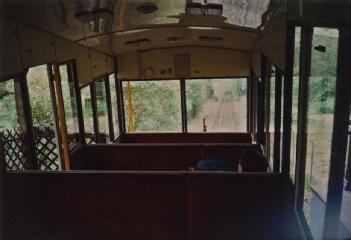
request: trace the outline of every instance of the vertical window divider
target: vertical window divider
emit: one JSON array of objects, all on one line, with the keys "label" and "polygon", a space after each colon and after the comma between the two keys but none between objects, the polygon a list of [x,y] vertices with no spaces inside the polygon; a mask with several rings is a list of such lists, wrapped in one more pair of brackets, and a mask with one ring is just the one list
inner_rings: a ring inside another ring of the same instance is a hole
[{"label": "vertical window divider", "polygon": [[110,89],[109,78],[107,74],[104,78],[105,85],[106,97],[107,110],[108,118],[109,131],[110,141],[113,142],[114,140],[114,130],[112,114],[112,110],[111,95]]},{"label": "vertical window divider", "polygon": [[247,86],[246,90],[247,98],[247,130],[246,128],[247,132],[253,133],[252,132],[252,96],[252,86],[253,76],[252,69],[250,69],[250,75],[247,79]]},{"label": "vertical window divider", "polygon": [[258,137],[258,143],[264,145],[265,145],[265,137],[264,128],[265,120],[264,122],[265,116],[264,118],[265,112],[265,87],[267,75],[267,58],[262,53],[261,58],[261,80],[258,84],[258,101],[260,104],[258,107],[257,127]]},{"label": "vertical window divider", "polygon": [[[56,95],[51,96],[53,97],[52,103],[56,102],[57,111],[56,111],[58,118],[58,123],[60,135],[61,138],[58,139],[59,145],[60,147],[61,145],[63,155],[63,159],[61,159],[62,165],[63,166],[61,166],[63,170],[70,170],[69,148],[67,132],[66,120],[64,106],[62,89],[61,74],[60,76],[59,66],[56,62],[52,64],[53,75],[54,85]],[[50,77],[49,80],[50,82]]]},{"label": "vertical window divider", "polygon": [[271,77],[272,65],[267,59],[266,69],[267,67],[266,74],[265,93],[265,103],[264,107],[265,109],[264,113],[265,125],[264,130],[265,128],[265,138],[266,144],[265,146],[267,158],[269,161],[270,162],[271,151],[270,144],[270,138],[271,140],[270,131],[270,116],[271,110],[270,106],[271,90]]},{"label": "vertical window divider", "polygon": [[187,126],[187,115],[186,98],[186,90],[185,79],[181,79],[180,82],[180,87],[181,101],[181,105],[182,123],[182,132],[185,133],[188,131]]},{"label": "vertical window divider", "polygon": [[19,76],[14,78],[14,81],[19,83],[20,89],[21,101],[23,106],[22,108],[24,119],[25,134],[24,139],[25,137],[25,146],[27,146],[28,155],[26,166],[27,169],[34,170],[38,169],[38,165],[39,165],[36,157],[36,153],[35,138],[33,128],[33,120],[31,110],[30,100],[28,86],[27,82],[26,73],[24,73]]},{"label": "vertical window divider", "polygon": [[283,126],[282,154],[282,172],[284,176],[288,179],[290,179],[290,161],[291,141],[292,111],[293,77],[294,62],[295,34],[295,25],[288,23],[287,30],[286,42],[285,63],[285,74],[284,89]]},{"label": "vertical window divider", "polygon": [[95,81],[89,84],[90,88],[91,98],[91,103],[93,115],[93,124],[94,128],[95,138],[96,143],[99,143],[100,141],[99,125],[98,120],[97,108],[96,95]]},{"label": "vertical window divider", "polygon": [[123,95],[122,80],[118,79],[118,74],[117,76],[118,70],[117,58],[115,55],[114,60],[114,66],[115,70],[114,74],[115,80],[116,89],[117,103],[118,121],[119,131],[121,135],[125,134],[126,132],[125,119],[124,110]]},{"label": "vertical window divider", "polygon": [[59,129],[59,125],[58,118],[59,120],[58,114],[56,98],[56,93],[54,84],[55,78],[54,80],[53,66],[52,64],[48,64],[47,66],[47,70],[49,82],[50,98],[53,111],[55,126],[55,136],[57,140],[58,144],[58,156],[61,169],[62,169],[63,165],[62,163],[63,159],[63,152],[61,139],[61,135]]},{"label": "vertical window divider", "polygon": [[297,125],[298,127],[297,134],[296,175],[296,181],[295,208],[301,217],[303,215],[302,212],[304,200],[305,169],[306,165],[307,137],[307,124],[308,102],[308,86],[310,73],[311,63],[311,51],[312,43],[313,27],[302,27],[301,34],[301,43],[300,60],[299,87],[298,110],[298,121]]},{"label": "vertical window divider", "polygon": [[252,84],[253,88],[252,93],[252,108],[253,106],[252,113],[253,120],[252,118],[253,134],[255,142],[256,141],[258,141],[258,125],[257,127],[258,121],[258,110],[259,112],[257,105],[258,107],[258,103],[259,89],[258,91],[259,85],[258,78],[255,73],[254,71],[253,73]]},{"label": "vertical window divider", "polygon": [[282,85],[282,74],[281,70],[277,67],[276,66],[275,81],[275,104],[274,125],[274,135],[273,156],[273,172],[280,172],[280,146],[281,140],[280,142],[281,136],[281,105]]},{"label": "vertical window divider", "polygon": [[351,61],[351,27],[342,27],[340,30],[339,44],[337,60],[337,78],[336,83],[335,106],[333,129],[329,175],[328,188],[323,235],[323,239],[330,239],[334,237],[338,234],[342,201],[346,156],[350,108],[351,94],[351,69],[349,65]]},{"label": "vertical window divider", "polygon": [[79,142],[84,145],[86,144],[85,139],[85,135],[84,120],[83,113],[81,96],[81,92],[79,88],[78,76],[77,74],[76,63],[74,60],[72,63],[68,64],[68,68],[70,73],[68,76],[73,78],[74,89],[76,97],[76,104],[78,121],[79,129]]}]

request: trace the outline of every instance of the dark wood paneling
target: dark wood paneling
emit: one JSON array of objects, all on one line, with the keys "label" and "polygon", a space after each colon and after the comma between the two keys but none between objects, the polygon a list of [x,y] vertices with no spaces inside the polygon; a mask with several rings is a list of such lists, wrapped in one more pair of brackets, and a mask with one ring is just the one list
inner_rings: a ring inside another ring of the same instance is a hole
[{"label": "dark wood paneling", "polygon": [[294,213],[285,193],[285,186],[282,176],[278,174],[258,173],[247,174],[208,172],[103,172],[92,171],[86,172],[33,172],[10,172],[7,176],[5,219],[6,239],[138,239],[142,240],[159,239],[193,240],[218,239],[301,239]]},{"label": "dark wood paneling", "polygon": [[260,151],[259,145],[255,144],[126,144],[106,145],[98,144],[96,145],[90,145],[82,149],[72,156],[72,169],[111,170],[185,170],[189,167],[194,167],[199,160],[221,159],[234,161],[236,167],[233,170],[237,169],[241,152],[247,149],[253,149]]},{"label": "dark wood paneling", "polygon": [[5,211],[6,221],[5,227],[7,239],[169,239],[180,240],[186,237],[186,190],[186,175],[179,173],[137,173],[133,174],[123,173],[58,173],[10,173],[8,177],[6,197],[6,207]]},{"label": "dark wood paneling", "polygon": [[121,135],[120,140],[121,143],[251,143],[252,141],[250,133],[135,133],[131,134],[127,134]]}]

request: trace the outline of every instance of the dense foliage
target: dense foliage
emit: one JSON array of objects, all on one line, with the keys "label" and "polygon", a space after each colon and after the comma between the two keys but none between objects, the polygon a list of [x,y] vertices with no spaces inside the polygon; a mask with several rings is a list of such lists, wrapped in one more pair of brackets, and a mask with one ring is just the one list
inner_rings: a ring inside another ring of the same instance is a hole
[{"label": "dense foliage", "polygon": [[[136,131],[181,131],[181,109],[180,105],[179,82],[177,81],[162,81],[160,82],[152,81],[131,82],[132,92],[132,96],[134,119],[134,127]],[[127,125],[129,122],[128,99],[128,86],[127,82],[124,82],[123,87],[126,121]]]},{"label": "dense foliage", "polygon": [[14,91],[14,84],[13,80],[11,80],[4,82],[0,82],[0,129],[7,128],[14,128],[18,127],[18,125],[17,121],[18,117],[16,111],[16,105]]}]

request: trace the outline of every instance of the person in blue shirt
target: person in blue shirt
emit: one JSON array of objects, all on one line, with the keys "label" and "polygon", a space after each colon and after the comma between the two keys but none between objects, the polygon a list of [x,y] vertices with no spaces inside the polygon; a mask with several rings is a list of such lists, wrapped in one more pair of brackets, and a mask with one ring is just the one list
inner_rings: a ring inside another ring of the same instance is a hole
[{"label": "person in blue shirt", "polygon": [[[252,149],[247,149],[249,150],[244,150],[241,154],[239,161],[240,166],[242,172],[267,172],[268,163],[266,157],[261,153],[257,151]],[[193,171],[236,171],[236,159],[213,159],[209,160],[199,160],[194,168],[189,168],[189,170]]]},{"label": "person in blue shirt", "polygon": [[234,161],[224,160],[219,159],[215,160],[199,160],[195,166],[194,169],[196,171],[234,171],[235,169],[235,165]]}]

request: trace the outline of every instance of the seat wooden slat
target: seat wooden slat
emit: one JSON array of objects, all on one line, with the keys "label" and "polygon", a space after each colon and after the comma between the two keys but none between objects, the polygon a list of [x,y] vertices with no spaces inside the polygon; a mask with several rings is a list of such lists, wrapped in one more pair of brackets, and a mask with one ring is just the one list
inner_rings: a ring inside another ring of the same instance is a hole
[{"label": "seat wooden slat", "polygon": [[119,143],[251,143],[252,139],[250,133],[244,132],[239,133],[130,133],[121,135],[118,140]]},{"label": "seat wooden slat", "polygon": [[90,145],[78,152],[72,158],[72,164],[73,169],[115,170],[166,170],[170,171],[175,170],[183,170],[195,165],[200,159],[233,159],[236,163],[235,165],[237,170],[239,157],[242,151],[246,149],[253,149],[260,151],[259,145],[255,144],[230,144],[226,143],[218,144],[171,144],[122,144],[110,145],[102,144]]},{"label": "seat wooden slat", "polygon": [[22,174],[11,174],[7,175],[6,206],[6,229],[10,239],[24,238],[49,239],[177,239],[185,239],[186,235],[186,193],[186,175],[182,173],[159,174],[155,173],[136,173],[132,174],[114,173],[49,173],[43,174],[34,172]]},{"label": "seat wooden slat", "polygon": [[104,171],[42,172],[9,172],[6,177],[4,219],[7,239],[153,239],[184,239],[195,240],[218,239],[302,239],[297,225],[296,218],[292,213],[292,207],[287,197],[283,177],[278,174],[259,173],[203,172],[138,172]]}]

